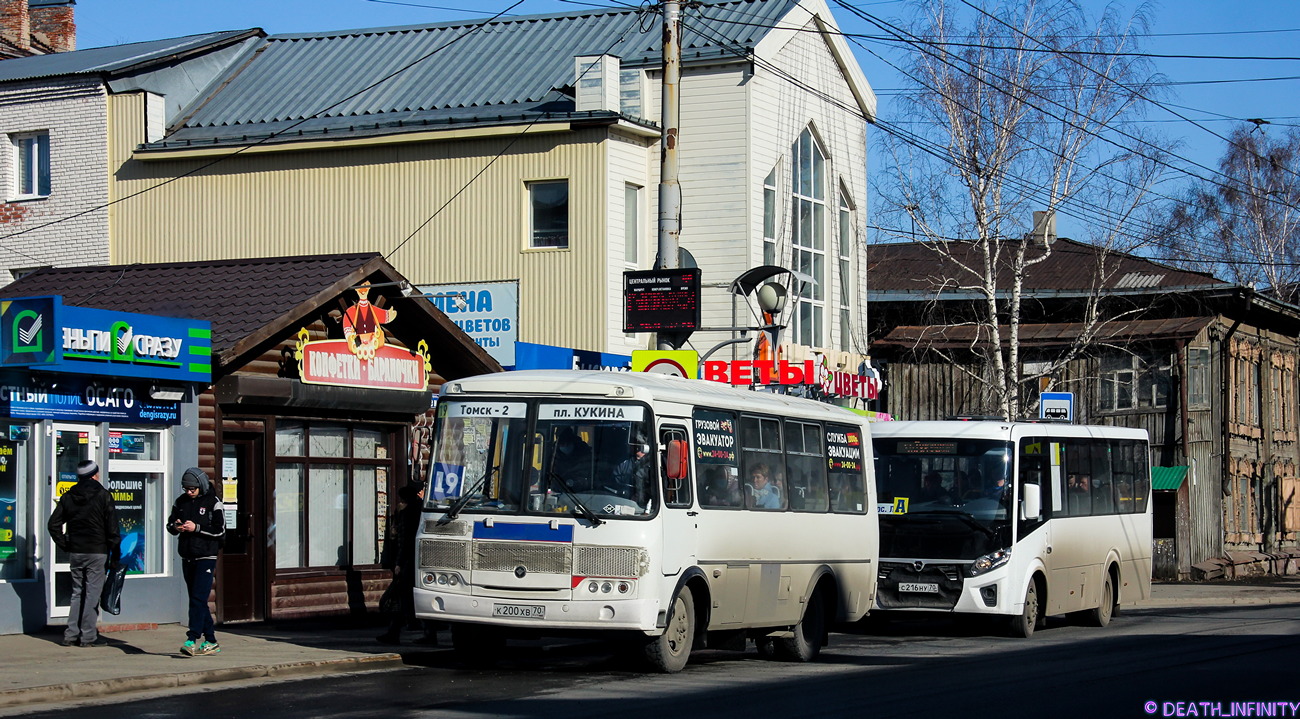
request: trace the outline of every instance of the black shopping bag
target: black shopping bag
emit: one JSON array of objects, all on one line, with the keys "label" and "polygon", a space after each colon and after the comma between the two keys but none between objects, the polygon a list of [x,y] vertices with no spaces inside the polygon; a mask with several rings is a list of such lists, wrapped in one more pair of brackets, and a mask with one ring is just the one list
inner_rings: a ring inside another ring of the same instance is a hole
[{"label": "black shopping bag", "polygon": [[101,609],[108,614],[117,615],[121,613],[121,595],[126,574],[126,567],[120,565],[108,569],[107,574],[101,594],[100,603]]}]

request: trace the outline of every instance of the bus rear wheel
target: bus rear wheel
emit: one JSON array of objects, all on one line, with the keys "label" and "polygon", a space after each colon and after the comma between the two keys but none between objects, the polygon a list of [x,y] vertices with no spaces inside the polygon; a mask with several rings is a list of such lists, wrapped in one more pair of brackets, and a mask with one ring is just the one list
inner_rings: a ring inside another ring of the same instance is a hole
[{"label": "bus rear wheel", "polygon": [[1105,627],[1109,624],[1114,612],[1116,602],[1113,579],[1110,572],[1106,572],[1102,585],[1102,589],[1099,607],[1083,612],[1083,619],[1088,626],[1099,627]]},{"label": "bus rear wheel", "polygon": [[644,657],[652,669],[665,673],[675,673],[681,671],[687,663],[693,644],[695,629],[693,598],[689,589],[683,588],[674,598],[669,608],[665,630],[662,634],[649,640],[644,649]]},{"label": "bus rear wheel", "polygon": [[813,661],[819,654],[825,633],[826,620],[825,615],[825,607],[820,591],[815,591],[809,601],[801,621],[793,628],[793,637],[776,639],[774,643],[775,656],[784,661],[807,662]]}]

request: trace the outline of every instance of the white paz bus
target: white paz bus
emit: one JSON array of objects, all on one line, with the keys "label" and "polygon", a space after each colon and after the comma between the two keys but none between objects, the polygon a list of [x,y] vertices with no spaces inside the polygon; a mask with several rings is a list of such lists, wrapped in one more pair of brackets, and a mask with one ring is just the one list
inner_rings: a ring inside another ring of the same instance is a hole
[{"label": "white paz bus", "polygon": [[858,620],[872,605],[878,540],[868,427],[861,417],[831,405],[706,382],[651,374],[523,370],[447,382],[439,399],[431,472],[418,547],[415,605],[418,617],[451,623],[455,651],[467,660],[480,664],[500,653],[508,636],[598,634],[630,640],[656,670],[682,670],[693,647],[744,648],[748,638],[766,653],[795,661],[813,660],[827,640],[830,622]]},{"label": "white paz bus", "polygon": [[1012,635],[1028,638],[1051,615],[1064,614],[1096,626],[1106,626],[1119,603],[1130,603],[1150,597],[1152,544],[1148,437],[1143,429],[1009,421],[903,421],[873,425],[873,442],[880,517],[881,551],[876,608],[883,610],[935,610],[1006,617]]}]

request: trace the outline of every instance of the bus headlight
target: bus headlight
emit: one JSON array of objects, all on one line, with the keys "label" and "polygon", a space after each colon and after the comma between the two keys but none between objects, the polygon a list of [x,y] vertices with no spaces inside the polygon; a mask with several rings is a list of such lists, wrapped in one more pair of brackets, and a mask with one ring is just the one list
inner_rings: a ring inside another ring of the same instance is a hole
[{"label": "bus headlight", "polygon": [[969,574],[973,577],[987,572],[1004,565],[1009,561],[1012,551],[1008,548],[998,550],[984,555],[974,560],[969,568]]}]

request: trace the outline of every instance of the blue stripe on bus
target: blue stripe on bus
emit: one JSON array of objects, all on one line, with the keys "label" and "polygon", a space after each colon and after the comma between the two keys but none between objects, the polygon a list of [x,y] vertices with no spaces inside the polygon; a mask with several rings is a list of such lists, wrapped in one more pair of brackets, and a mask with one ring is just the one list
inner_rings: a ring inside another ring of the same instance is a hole
[{"label": "blue stripe on bus", "polygon": [[549,524],[523,524],[496,522],[490,527],[479,521],[474,524],[473,538],[479,539],[542,541],[572,543],[573,539],[573,524],[559,524],[556,529],[552,529]]}]

